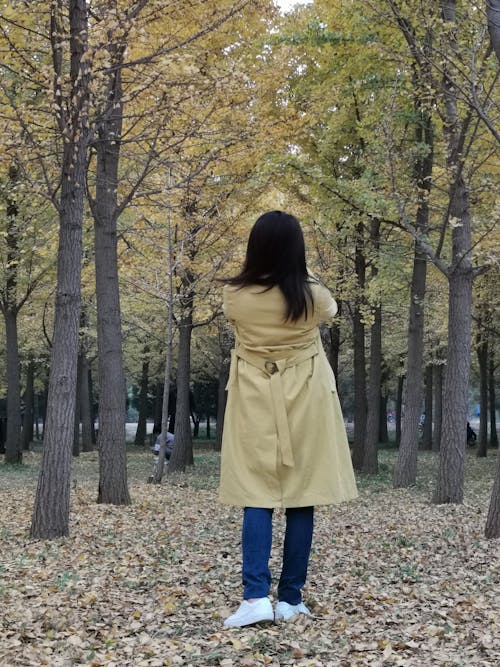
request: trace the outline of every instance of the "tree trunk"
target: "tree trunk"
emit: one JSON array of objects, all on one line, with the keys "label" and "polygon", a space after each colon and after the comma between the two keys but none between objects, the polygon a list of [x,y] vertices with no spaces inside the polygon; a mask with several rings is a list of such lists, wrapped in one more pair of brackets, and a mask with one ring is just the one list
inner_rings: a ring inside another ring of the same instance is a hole
[{"label": "tree trunk", "polygon": [[148,397],[149,371],[149,347],[145,346],[143,353],[143,357],[141,379],[140,386],[139,399],[138,422],[134,441],[134,445],[143,447],[145,446],[147,431],[147,419]]},{"label": "tree trunk", "polygon": [[47,416],[48,394],[49,390],[49,379],[48,377],[44,385],[43,398],[41,415],[42,419],[42,426],[41,437],[43,441]]},{"label": "tree trunk", "polygon": [[[79,333],[83,211],[86,182],[85,175],[87,141],[88,63],[82,59],[87,50],[87,5],[85,0],[69,0],[69,10],[71,63],[70,67],[71,89],[67,103],[69,111],[65,111],[64,105],[60,107],[60,131],[66,134],[63,151],[59,214],[59,241],[57,265],[57,282],[47,414],[44,432],[44,445],[30,535],[35,538],[54,538],[68,535],[71,462],[71,449],[73,437]],[[56,93],[59,77],[65,76],[61,63],[63,30],[57,8],[54,2],[51,6],[51,36],[53,47]]]},{"label": "tree trunk", "polygon": [[[367,400],[367,415],[363,463],[362,471],[373,475],[378,472],[378,444],[380,420],[380,403],[382,372],[382,309],[379,303],[374,310],[374,320],[371,327],[370,340],[370,364]],[[380,245],[380,220],[372,219],[370,226],[370,240],[373,251],[371,274],[372,281],[376,278],[378,271],[377,263]]]},{"label": "tree trunk", "polygon": [[[162,480],[166,457],[167,437],[169,420],[170,387],[171,377],[172,355],[174,328],[174,289],[173,285],[174,263],[174,258],[171,219],[169,210],[167,232],[168,264],[168,292],[167,315],[167,334],[163,391],[162,414],[160,441],[160,449],[158,455],[158,461],[153,482],[156,484],[160,484]],[[177,445],[177,433],[174,439],[174,444],[171,459]]]},{"label": "tree trunk", "polygon": [[378,443],[380,420],[381,365],[382,355],[382,322],[381,307],[379,306],[375,309],[374,318],[374,322],[371,328],[370,353],[370,365],[368,391],[368,405],[367,418],[363,464],[362,472],[374,474],[378,473]]},{"label": "tree trunk", "polygon": [[354,389],[354,431],[353,454],[353,465],[356,470],[361,470],[363,467],[367,422],[366,372],[365,345],[365,328],[362,316],[361,308],[364,297],[366,264],[364,253],[364,228],[361,222],[357,227],[355,257],[355,264],[357,280],[358,294],[353,316],[353,339]]},{"label": "tree trunk", "polygon": [[[330,338],[330,342],[328,359],[334,373],[335,378],[337,379],[339,366],[340,342],[340,327],[338,323],[334,322],[328,327]],[[337,317],[340,321],[342,306],[342,302],[338,300],[338,310]]]},{"label": "tree trunk", "polygon": [[220,324],[219,329],[220,364],[218,384],[217,407],[216,438],[215,447],[216,451],[220,451],[222,444],[223,428],[227,397],[226,386],[229,378],[229,374],[231,358],[231,349],[234,344],[234,337],[232,331],[229,326],[225,322]]},{"label": "tree trunk", "polygon": [[440,450],[442,429],[442,403],[443,381],[443,370],[444,368],[442,364],[438,364],[434,366],[434,379],[433,383],[434,389],[433,393],[434,397],[434,406],[433,408],[434,424],[432,446],[433,451],[437,452]]},{"label": "tree trunk", "polygon": [[199,433],[200,421],[199,417],[196,415],[191,414],[191,416],[193,420],[193,438],[196,439],[199,437]]},{"label": "tree trunk", "polygon": [[[162,407],[163,385],[159,383],[155,383],[155,387],[153,407],[153,434],[157,434],[161,432],[162,414]],[[170,425],[168,431],[174,433],[175,428]]]},{"label": "tree trunk", "polygon": [[29,450],[34,434],[34,361],[29,361],[26,372],[26,386],[24,396],[24,403],[25,407],[23,420],[22,435],[22,449],[25,451]]},{"label": "tree trunk", "polygon": [[5,271],[5,286],[0,303],[0,308],[4,316],[6,345],[7,367],[7,423],[5,447],[5,464],[22,464],[21,419],[20,368],[17,323],[18,309],[17,300],[18,266],[20,256],[19,241],[18,218],[19,210],[15,190],[19,180],[19,168],[15,164],[10,166],[8,173],[9,185],[12,189],[6,200],[6,239],[7,253]]},{"label": "tree trunk", "polygon": [[227,400],[227,394],[226,387],[229,376],[229,363],[227,359],[222,359],[219,374],[217,402],[216,440],[215,445],[215,451],[221,451],[224,418]]},{"label": "tree trunk", "polygon": [[424,413],[425,417],[424,422],[422,444],[422,449],[427,450],[432,450],[433,428],[433,366],[429,364],[426,366],[425,373],[425,392]]},{"label": "tree trunk", "polygon": [[94,386],[92,370],[91,364],[89,364],[88,377],[89,397],[89,401],[91,413],[91,421],[92,443],[93,446],[97,445],[97,435],[95,426],[96,416],[97,416],[94,404]]},{"label": "tree trunk", "polygon": [[98,502],[119,505],[131,504],[127,479],[126,434],[126,392],[122,353],[122,340],[117,251],[118,177],[123,110],[121,72],[121,53],[114,44],[108,47],[112,60],[117,66],[109,76],[107,106],[98,125],[96,146],[96,188],[92,211],[94,218],[98,364],[99,390],[99,432],[98,437],[99,475]]},{"label": "tree trunk", "polygon": [[5,453],[5,448],[4,448],[6,433],[6,417],[2,416],[0,418],[0,453]]},{"label": "tree trunk", "polygon": [[17,309],[6,309],[4,312],[6,339],[7,367],[7,423],[5,449],[5,464],[22,464],[21,424],[22,426],[20,403],[21,403],[20,382],[20,369],[17,326]]},{"label": "tree trunk", "polygon": [[496,406],[495,383],[495,369],[494,346],[490,344],[489,371],[489,377],[488,381],[489,391],[490,429],[490,447],[498,447],[498,438],[496,422]]},{"label": "tree trunk", "polygon": [[405,410],[402,422],[402,428],[398,459],[396,464],[394,476],[394,487],[407,487],[416,483],[419,422],[422,410],[422,374],[424,311],[424,299],[426,279],[426,259],[416,246],[410,295],[410,308],[408,338],[408,356],[406,380]]},{"label": "tree trunk", "polygon": [[[415,241],[412,279],[410,289],[410,300],[408,334],[408,358],[407,362],[405,407],[398,458],[394,473],[394,487],[406,487],[415,484],[417,475],[418,429],[422,405],[424,326],[424,302],[426,286],[427,258]],[[426,234],[429,221],[429,207],[428,200],[432,182],[434,137],[430,114],[420,111],[420,123],[416,129],[416,142],[426,144],[428,153],[416,163],[416,178],[419,197],[415,226],[420,234]],[[417,110],[421,103],[417,98],[416,103]]]},{"label": "tree trunk", "polygon": [[404,375],[399,375],[397,387],[395,425],[395,444],[397,448],[399,448],[401,440],[402,409],[403,396],[405,379]]},{"label": "tree trunk", "polygon": [[379,437],[379,442],[386,444],[389,440],[388,436],[387,415],[387,410],[388,396],[386,392],[380,396]]},{"label": "tree trunk", "polygon": [[40,427],[39,423],[40,417],[40,395],[37,391],[34,396],[34,408],[35,430],[35,437],[38,441],[40,438]]},{"label": "tree trunk", "polygon": [[488,538],[500,538],[500,449],[499,447],[497,454],[496,474],[490,502],[488,514],[485,529],[485,536]]},{"label": "tree trunk", "polygon": [[452,216],[461,221],[461,225],[453,228],[453,266],[450,270],[449,279],[448,342],[448,355],[443,397],[443,411],[442,434],[439,467],[436,490],[434,496],[434,503],[460,503],[463,499],[464,467],[465,456],[470,354],[470,324],[471,320],[472,284],[473,279],[468,252],[470,245],[470,218],[467,188],[460,176],[454,196]]},{"label": "tree trunk", "polygon": [[192,310],[193,296],[191,292],[186,299],[187,303],[184,308],[184,313],[179,324],[178,356],[176,390],[175,437],[174,446],[167,470],[168,474],[185,471],[185,467],[193,460],[193,448],[190,418],[190,364],[192,324]]},{"label": "tree trunk", "polygon": [[[470,331],[473,275],[471,265],[471,221],[468,189],[464,180],[462,159],[465,126],[460,127],[458,112],[457,94],[452,80],[445,74],[442,91],[445,107],[448,142],[447,167],[451,179],[449,191],[449,220],[453,220],[452,235],[451,261],[447,275],[449,283],[448,334],[448,356],[443,401],[442,439],[436,488],[433,499],[435,503],[461,503],[463,499],[464,471],[465,458],[471,336]],[[456,44],[456,0],[444,0],[442,4],[443,18],[451,27],[449,35],[449,46],[453,49]]]},{"label": "tree trunk", "polygon": [[488,437],[487,432],[488,428],[488,339],[485,332],[481,330],[481,321],[479,320],[478,325],[477,348],[477,354],[479,367],[480,387],[480,423],[479,427],[477,457],[487,457]]},{"label": "tree trunk", "polygon": [[78,457],[80,454],[80,426],[81,404],[81,376],[82,372],[81,361],[81,354],[79,353],[77,361],[77,375],[75,399],[75,416],[74,423],[73,444],[72,451],[73,457]]},{"label": "tree trunk", "polygon": [[80,385],[79,391],[80,399],[80,410],[82,429],[82,452],[89,452],[93,450],[92,426],[93,422],[92,410],[89,379],[89,363],[85,352],[81,352],[79,361],[81,368],[81,372],[79,377]]}]

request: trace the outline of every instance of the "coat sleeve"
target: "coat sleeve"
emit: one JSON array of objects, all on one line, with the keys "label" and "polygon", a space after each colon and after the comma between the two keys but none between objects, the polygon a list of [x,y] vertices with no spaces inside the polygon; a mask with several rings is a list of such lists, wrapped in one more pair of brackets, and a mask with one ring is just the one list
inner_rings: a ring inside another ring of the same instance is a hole
[{"label": "coat sleeve", "polygon": [[223,290],[223,302],[222,306],[223,312],[226,318],[229,322],[234,323],[234,317],[232,305],[233,301],[233,292],[229,285],[224,285]]},{"label": "coat sleeve", "polygon": [[336,302],[331,295],[328,289],[320,284],[318,283],[313,286],[313,292],[315,315],[321,323],[322,322],[333,319],[337,313],[338,307]]}]

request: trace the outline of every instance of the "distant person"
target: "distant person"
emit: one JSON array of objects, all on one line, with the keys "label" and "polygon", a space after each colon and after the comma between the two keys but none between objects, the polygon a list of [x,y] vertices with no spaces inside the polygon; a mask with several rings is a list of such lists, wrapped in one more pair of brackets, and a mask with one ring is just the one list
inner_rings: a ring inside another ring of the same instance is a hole
[{"label": "distant person", "polygon": [[[261,215],[250,231],[244,266],[237,276],[225,282],[223,303],[225,315],[235,328],[236,340],[230,370],[221,459],[220,502],[243,507],[242,548],[243,600],[237,611],[223,622],[226,627],[240,627],[263,621],[285,621],[300,614],[311,615],[302,600],[301,591],[306,579],[313,532],[314,506],[337,503],[357,497],[357,492],[343,418],[336,390],[335,379],[321,343],[318,324],[336,316],[337,305],[327,289],[307,272],[304,241],[300,225],[296,218],[278,210]],[[286,508],[286,524],[282,568],[277,592],[278,602],[274,612],[269,597],[271,578],[269,563],[272,539],[273,508]]]},{"label": "distant person", "polygon": [[[166,439],[166,450],[165,455],[166,461],[170,459],[173,450],[174,442],[174,434],[167,432]],[[159,455],[160,450],[160,446],[161,434],[158,434],[156,441],[151,450],[155,456]]]},{"label": "distant person", "polygon": [[469,422],[467,422],[467,443],[469,447],[473,447],[476,445],[477,437],[476,433],[471,427]]}]

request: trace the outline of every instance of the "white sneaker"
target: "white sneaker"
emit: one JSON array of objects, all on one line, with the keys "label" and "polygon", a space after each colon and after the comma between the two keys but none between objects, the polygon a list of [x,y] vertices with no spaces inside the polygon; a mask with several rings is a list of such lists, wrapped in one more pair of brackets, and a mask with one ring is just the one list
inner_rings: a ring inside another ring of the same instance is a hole
[{"label": "white sneaker", "polygon": [[309,616],[312,614],[308,609],[302,602],[296,605],[292,605],[288,603],[283,601],[279,601],[276,607],[275,614],[275,618],[276,622],[285,621],[289,620],[299,614],[303,614]]},{"label": "white sneaker", "polygon": [[224,621],[224,627],[240,627],[264,621],[274,621],[274,615],[272,605],[268,597],[264,597],[251,602],[244,600],[236,612]]}]

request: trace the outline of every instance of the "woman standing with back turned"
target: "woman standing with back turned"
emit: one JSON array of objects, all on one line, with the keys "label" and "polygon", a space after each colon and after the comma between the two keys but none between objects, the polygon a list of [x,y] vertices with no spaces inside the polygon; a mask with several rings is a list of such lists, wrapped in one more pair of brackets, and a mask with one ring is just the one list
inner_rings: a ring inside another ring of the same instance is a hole
[{"label": "woman standing with back turned", "polygon": [[[343,419],[336,391],[335,379],[321,344],[318,326],[320,322],[333,318],[338,307],[326,288],[308,274],[302,230],[296,218],[279,210],[261,215],[251,230],[243,270],[224,285],[224,313],[235,327],[236,341],[231,363],[223,437],[219,499],[223,503],[244,507],[242,538],[244,599],[237,611],[224,622],[225,627],[239,627],[262,621],[281,621],[310,612],[302,602],[301,590],[305,582],[312,539],[314,506],[338,503],[356,497],[357,493]],[[269,596],[271,577],[268,564],[271,550],[273,508],[286,508],[286,529],[281,577],[278,586],[278,603],[274,613]]]}]

